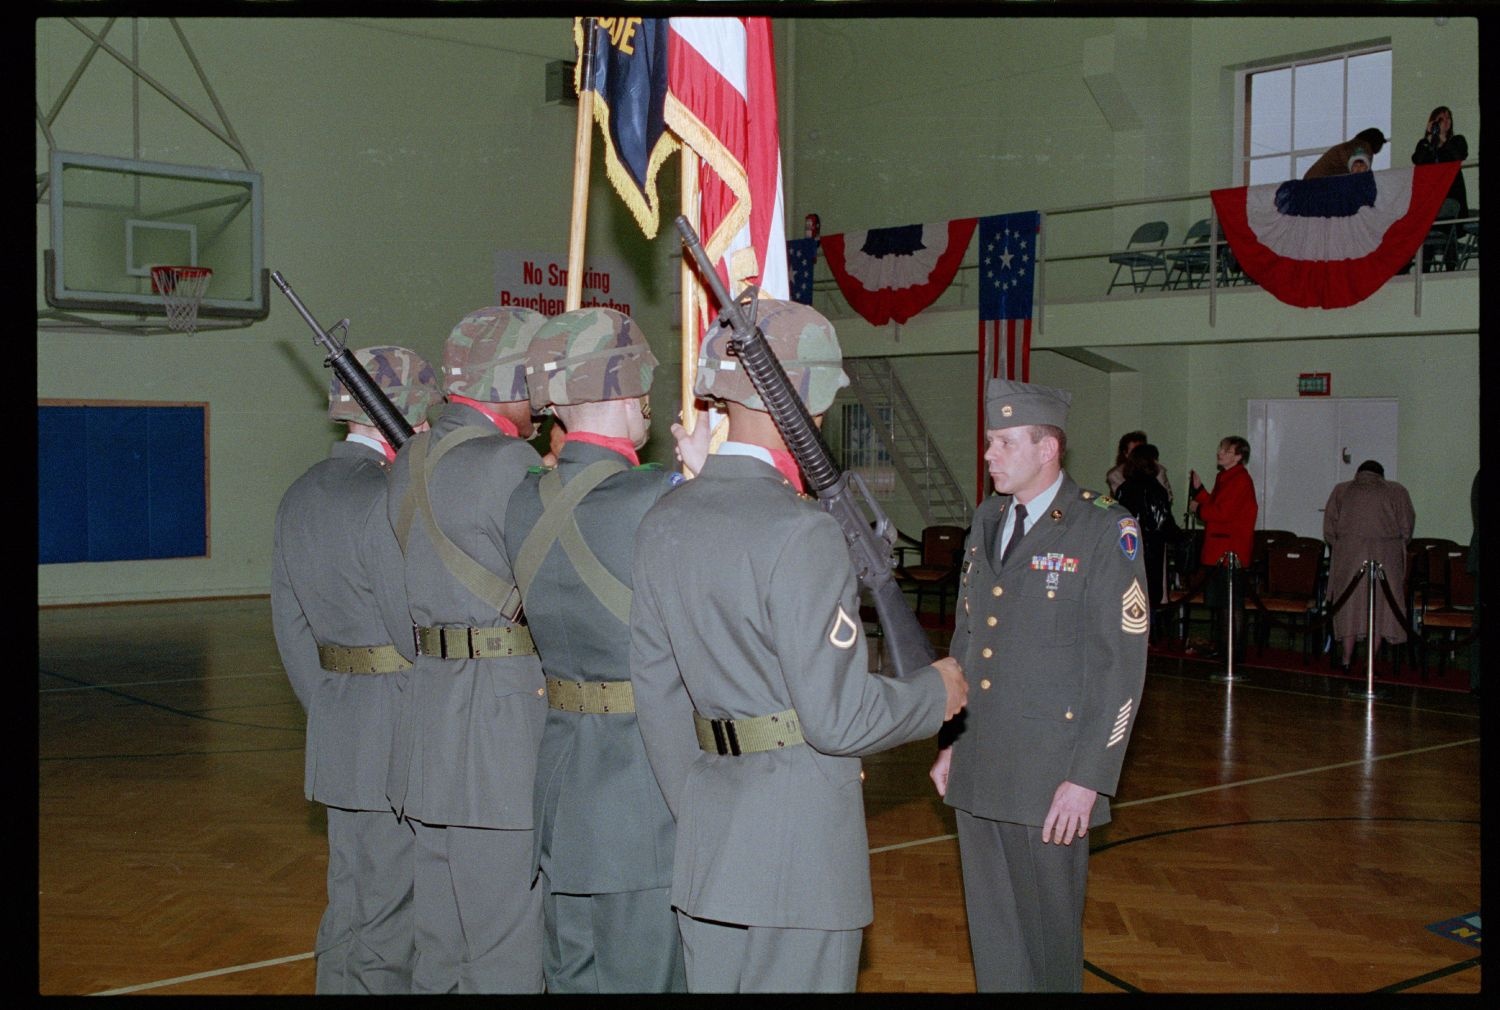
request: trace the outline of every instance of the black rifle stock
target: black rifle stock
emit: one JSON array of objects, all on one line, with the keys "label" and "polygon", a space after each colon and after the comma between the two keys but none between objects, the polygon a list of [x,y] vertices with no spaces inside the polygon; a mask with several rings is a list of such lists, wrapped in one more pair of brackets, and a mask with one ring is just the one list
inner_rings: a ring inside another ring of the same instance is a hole
[{"label": "black rifle stock", "polygon": [[[324,366],[331,367],[365,413],[381,431],[391,446],[398,450],[415,432],[348,348],[320,326],[278,271],[272,271],[271,278],[314,332],[314,340],[329,353]],[[347,338],[349,320],[343,319],[332,329],[343,329]]]},{"label": "black rifle stock", "polygon": [[[760,330],[738,302],[730,298],[687,218],[679,216],[675,223],[688,250],[719,305],[721,316],[733,329],[732,347],[823,509],[839,522],[860,582],[870,592],[897,677],[907,676],[937,659],[931,643],[905,599],[891,571],[892,526],[857,475],[840,472],[809,413]],[[859,506],[861,496],[877,522],[873,529]]]}]

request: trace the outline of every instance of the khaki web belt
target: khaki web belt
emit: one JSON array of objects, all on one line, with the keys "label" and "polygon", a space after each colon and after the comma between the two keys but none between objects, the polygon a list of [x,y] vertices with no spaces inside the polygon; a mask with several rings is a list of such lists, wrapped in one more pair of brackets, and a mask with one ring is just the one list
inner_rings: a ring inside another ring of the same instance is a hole
[{"label": "khaki web belt", "polygon": [[456,627],[414,627],[413,632],[417,655],[447,659],[498,658],[535,654],[536,650],[529,629],[520,625],[490,628]]},{"label": "khaki web belt", "polygon": [[319,644],[318,649],[319,662],[322,669],[328,672],[350,674],[383,674],[396,672],[410,668],[412,664],[406,661],[393,645],[350,647]]},{"label": "khaki web belt", "polygon": [[548,473],[539,480],[539,493],[543,506],[542,516],[522,544],[513,567],[523,598],[527,593],[553,543],[560,541],[569,560],[583,582],[595,596],[622,624],[630,625],[631,590],[608,570],[587,545],[574,515],[575,509],[584,497],[608,477],[628,469],[622,461],[601,460],[589,465],[564,485],[556,469]]},{"label": "khaki web belt", "polygon": [[495,608],[500,615],[510,621],[518,620],[521,610],[521,595],[516,586],[494,574],[456,545],[439,527],[433,514],[429,494],[429,482],[437,462],[452,449],[472,439],[491,435],[496,432],[477,426],[465,426],[449,433],[429,452],[429,432],[419,433],[410,439],[408,489],[400,505],[395,530],[402,552],[406,554],[414,514],[420,514],[435,551],[447,571],[475,595]]},{"label": "khaki web belt", "polygon": [[632,683],[628,681],[588,682],[562,680],[548,676],[545,681],[549,708],[561,711],[590,714],[633,713],[635,709]]},{"label": "khaki web belt", "polygon": [[793,709],[774,714],[750,719],[708,719],[695,712],[694,719],[698,742],[703,751],[720,755],[734,755],[773,750],[805,743],[797,715]]}]

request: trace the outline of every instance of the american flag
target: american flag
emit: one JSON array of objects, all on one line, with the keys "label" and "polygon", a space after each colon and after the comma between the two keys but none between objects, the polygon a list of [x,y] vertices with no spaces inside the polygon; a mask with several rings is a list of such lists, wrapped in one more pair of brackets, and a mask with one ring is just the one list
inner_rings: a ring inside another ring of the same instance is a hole
[{"label": "american flag", "polygon": [[666,123],[682,143],[700,157],[700,208],[683,208],[690,221],[696,219],[705,250],[732,293],[747,280],[756,281],[767,296],[787,300],[789,292],[772,36],[769,17],[674,17],[669,20]]},{"label": "american flag", "polygon": [[979,498],[983,497],[985,467],[983,461],[984,388],[989,377],[1028,382],[1037,240],[1041,224],[1038,210],[980,217],[978,395],[978,470]]},{"label": "american flag", "polygon": [[790,299],[806,305],[812,305],[814,268],[817,260],[819,239],[811,236],[787,241]]}]

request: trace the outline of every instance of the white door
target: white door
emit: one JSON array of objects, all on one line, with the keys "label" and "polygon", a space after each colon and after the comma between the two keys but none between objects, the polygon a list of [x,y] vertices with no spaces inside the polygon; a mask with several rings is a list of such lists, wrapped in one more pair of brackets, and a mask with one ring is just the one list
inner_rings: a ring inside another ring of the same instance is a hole
[{"label": "white door", "polygon": [[1289,530],[1299,535],[1322,539],[1322,511],[1334,484],[1351,479],[1360,463],[1370,458],[1382,463],[1387,479],[1399,480],[1397,461],[1398,402],[1395,398],[1253,399],[1247,405],[1247,438],[1252,448],[1248,468],[1256,487],[1259,508],[1257,528]]}]

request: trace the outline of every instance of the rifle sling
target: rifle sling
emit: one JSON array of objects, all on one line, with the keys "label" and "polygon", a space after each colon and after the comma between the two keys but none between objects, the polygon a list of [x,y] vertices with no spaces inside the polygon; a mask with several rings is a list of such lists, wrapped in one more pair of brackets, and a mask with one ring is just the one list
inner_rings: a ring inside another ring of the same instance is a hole
[{"label": "rifle sling", "polygon": [[565,552],[584,583],[602,604],[619,620],[628,626],[632,593],[630,589],[607,569],[585,542],[575,516],[576,507],[586,495],[611,475],[628,469],[623,463],[613,460],[601,460],[591,464],[565,485],[558,471],[554,470],[542,476],[538,486],[543,508],[542,516],[523,542],[513,569],[524,598],[553,543],[561,541]]},{"label": "rifle sling", "polygon": [[496,575],[460,549],[439,527],[432,511],[429,493],[429,481],[437,463],[452,449],[470,440],[495,433],[480,426],[465,426],[445,435],[431,452],[429,433],[421,433],[411,440],[409,463],[409,486],[400,508],[396,531],[401,549],[405,553],[414,511],[420,513],[437,555],[447,571],[480,599],[491,605],[506,619],[514,621],[520,616],[520,597],[517,587]]}]

